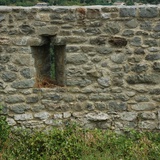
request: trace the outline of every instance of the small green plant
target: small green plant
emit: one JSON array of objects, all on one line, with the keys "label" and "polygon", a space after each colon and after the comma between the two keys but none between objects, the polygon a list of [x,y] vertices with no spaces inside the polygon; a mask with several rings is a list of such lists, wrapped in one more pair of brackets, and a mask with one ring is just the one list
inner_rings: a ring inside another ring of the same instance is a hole
[{"label": "small green plant", "polygon": [[8,138],[10,132],[10,128],[6,120],[6,118],[2,113],[2,106],[0,106],[0,152],[4,146],[4,144]]},{"label": "small green plant", "polygon": [[1,160],[48,160],[120,160],[118,159],[127,160],[159,160],[160,154],[160,133],[156,132],[148,132],[128,131],[123,134],[117,134],[112,131],[106,131],[98,129],[91,130],[87,130],[79,127],[76,125],[70,124],[62,129],[54,128],[49,131],[36,131],[28,130],[24,129],[12,130],[12,132],[7,140],[6,146],[2,153],[2,158],[0,157]]}]

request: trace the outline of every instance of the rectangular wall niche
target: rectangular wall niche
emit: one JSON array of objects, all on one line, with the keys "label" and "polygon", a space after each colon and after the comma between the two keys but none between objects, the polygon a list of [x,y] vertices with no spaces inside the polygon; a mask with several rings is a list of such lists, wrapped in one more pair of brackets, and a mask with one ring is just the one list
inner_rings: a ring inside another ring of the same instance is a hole
[{"label": "rectangular wall niche", "polygon": [[38,88],[51,88],[57,85],[62,86],[66,85],[65,84],[65,71],[64,73],[65,67],[65,45],[53,45],[49,42],[51,42],[49,39],[48,43],[41,46],[37,46],[31,47],[32,49],[32,53],[35,61],[36,75],[36,80],[35,87]]}]

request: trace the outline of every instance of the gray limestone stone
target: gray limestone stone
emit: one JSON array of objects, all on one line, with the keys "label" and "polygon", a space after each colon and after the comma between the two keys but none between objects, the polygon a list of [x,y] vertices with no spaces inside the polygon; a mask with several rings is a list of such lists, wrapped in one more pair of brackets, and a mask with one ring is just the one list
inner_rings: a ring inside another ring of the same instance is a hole
[{"label": "gray limestone stone", "polygon": [[53,93],[45,93],[43,97],[43,98],[48,100],[57,101],[61,100],[61,96],[59,94]]},{"label": "gray limestone stone", "polygon": [[157,102],[160,102],[160,96],[159,95],[157,96],[152,96],[152,99]]},{"label": "gray limestone stone", "polygon": [[138,113],[134,112],[124,112],[120,113],[120,119],[126,121],[132,121],[136,120],[136,119],[138,115]]},{"label": "gray limestone stone", "polygon": [[154,70],[160,72],[160,62],[154,62],[153,67]]},{"label": "gray limestone stone", "polygon": [[148,129],[152,130],[157,128],[157,123],[154,121],[145,120],[147,121],[143,121],[139,123],[139,128],[142,129]]},{"label": "gray limestone stone", "polygon": [[16,80],[17,79],[17,75],[13,72],[5,72],[1,75],[3,76],[1,77],[3,81],[8,82],[12,82]]},{"label": "gray limestone stone", "polygon": [[27,114],[22,114],[14,115],[14,119],[17,121],[21,121],[32,120],[33,119],[33,115],[30,113],[25,113]]},{"label": "gray limestone stone", "polygon": [[20,73],[23,77],[28,79],[31,78],[31,72],[30,68],[25,68],[21,70],[20,69]]},{"label": "gray limestone stone", "polygon": [[140,29],[150,31],[152,30],[152,22],[150,21],[146,21],[140,24]]},{"label": "gray limestone stone", "polygon": [[87,28],[85,29],[85,33],[88,35],[94,35],[101,34],[101,30],[97,28],[91,27],[92,28]]},{"label": "gray limestone stone", "polygon": [[58,32],[58,27],[56,26],[41,26],[43,27],[38,27],[37,30],[37,34],[41,36],[53,36],[57,34]]},{"label": "gray limestone stone", "polygon": [[107,55],[113,52],[113,49],[111,48],[106,47],[102,46],[104,47],[97,47],[96,51],[101,54]]},{"label": "gray limestone stone", "polygon": [[155,54],[151,53],[153,54],[148,54],[145,58],[146,60],[151,61],[159,60],[160,58],[160,53],[153,53]]},{"label": "gray limestone stone", "polygon": [[0,72],[5,71],[6,67],[4,65],[0,65]]},{"label": "gray limestone stone", "polygon": [[101,112],[97,113],[89,113],[85,116],[88,120],[93,121],[105,121],[110,119],[110,116],[108,114]]},{"label": "gray limestone stone", "polygon": [[139,103],[131,106],[131,110],[132,109],[136,111],[147,111],[154,110],[156,108],[156,104],[149,102],[141,102],[143,103]]},{"label": "gray limestone stone", "polygon": [[151,89],[149,93],[153,95],[160,95],[160,88],[154,88],[156,89]]},{"label": "gray limestone stone", "polygon": [[14,65],[8,65],[8,69],[11,71],[16,72],[18,72],[18,67]]},{"label": "gray limestone stone", "polygon": [[113,99],[112,95],[103,93],[97,93],[99,94],[95,93],[93,93],[89,96],[89,100],[99,101],[103,101],[112,100]]},{"label": "gray limestone stone", "polygon": [[139,75],[131,75],[127,77],[126,81],[130,84],[159,84],[160,75],[158,74],[143,74]]},{"label": "gray limestone stone", "polygon": [[102,102],[95,102],[95,108],[100,111],[106,110],[107,108],[106,104]]},{"label": "gray limestone stone", "polygon": [[4,64],[8,62],[9,62],[10,58],[10,56],[8,55],[4,55],[0,54],[0,64]]},{"label": "gray limestone stone", "polygon": [[127,106],[126,103],[122,102],[111,101],[110,103],[109,101],[109,111],[117,112],[118,110],[118,112],[121,111],[126,111],[127,110]]},{"label": "gray limestone stone", "polygon": [[125,25],[130,28],[135,28],[139,25],[138,24],[137,20],[133,19],[129,21],[125,24]]},{"label": "gray limestone stone", "polygon": [[120,17],[135,17],[136,15],[136,8],[132,8],[130,7],[128,8],[120,8]]},{"label": "gray limestone stone", "polygon": [[121,28],[119,24],[120,23],[108,23],[105,28],[104,30],[106,33],[115,34],[119,33]]},{"label": "gray limestone stone", "polygon": [[119,54],[115,53],[113,54],[112,54],[110,58],[112,62],[119,64],[122,64],[127,58],[127,56],[126,55],[122,53],[117,53]]},{"label": "gray limestone stone", "polygon": [[13,82],[11,86],[14,88],[19,89],[23,89],[32,88],[34,86],[35,82],[33,79],[28,79],[30,80],[24,80]]},{"label": "gray limestone stone", "polygon": [[100,85],[105,87],[109,87],[110,85],[110,81],[109,77],[100,77],[102,78],[98,78],[97,80]]},{"label": "gray limestone stone", "polygon": [[89,111],[93,111],[95,108],[94,103],[92,102],[88,102],[84,103],[84,108]]},{"label": "gray limestone stone", "polygon": [[148,65],[146,64],[135,64],[131,69],[133,72],[140,73],[144,71],[147,71],[148,67]]},{"label": "gray limestone stone", "polygon": [[147,120],[155,120],[156,118],[156,114],[152,112],[145,112],[141,114],[141,118]]},{"label": "gray limestone stone", "polygon": [[19,95],[9,95],[11,96],[7,96],[5,100],[5,102],[10,103],[17,103],[24,102],[24,97]]},{"label": "gray limestone stone", "polygon": [[154,31],[159,32],[160,32],[160,23],[157,23],[155,27],[153,29]]},{"label": "gray limestone stone", "polygon": [[158,46],[158,44],[157,40],[153,39],[146,39],[148,40],[144,40],[144,44],[149,46],[150,47],[154,47]]},{"label": "gray limestone stone", "polygon": [[24,24],[20,26],[19,26],[21,33],[27,34],[31,34],[34,33],[34,28],[31,26]]},{"label": "gray limestone stone", "polygon": [[76,53],[72,54],[68,54],[66,58],[67,62],[67,63],[78,64],[78,65],[81,64],[86,63],[88,61],[88,57],[84,54]]},{"label": "gray limestone stone", "polygon": [[95,45],[102,45],[106,44],[106,40],[108,40],[104,37],[98,37],[94,38],[91,38],[90,40],[90,44]]},{"label": "gray limestone stone", "polygon": [[28,96],[30,97],[26,97],[26,103],[37,103],[39,100],[38,96]]},{"label": "gray limestone stone", "polygon": [[141,38],[139,37],[133,37],[135,38],[131,39],[130,44],[131,42],[131,45],[135,46],[139,47],[137,46],[141,46]]},{"label": "gray limestone stone", "polygon": [[25,104],[18,104],[10,106],[10,110],[11,110],[15,113],[20,114],[25,112],[26,111],[30,109],[30,106],[29,106]]},{"label": "gray limestone stone", "polygon": [[141,95],[139,95],[135,97],[135,101],[138,102],[149,102],[149,98],[145,97],[147,96]]},{"label": "gray limestone stone", "polygon": [[16,121],[15,120],[11,118],[7,118],[6,120],[9,125],[12,126],[16,125]]},{"label": "gray limestone stone", "polygon": [[148,8],[142,7],[144,8],[139,8],[139,16],[142,18],[153,18],[158,16],[158,12],[157,7],[146,7]]},{"label": "gray limestone stone", "polygon": [[5,15],[4,14],[0,14],[0,22],[4,20],[5,20]]},{"label": "gray limestone stone", "polygon": [[143,54],[141,55],[145,54],[145,52],[143,48],[136,48],[134,51],[135,54],[139,55]]},{"label": "gray limestone stone", "polygon": [[34,116],[36,118],[40,118],[38,119],[44,120],[48,119],[50,115],[48,112],[42,111],[43,112],[35,113]]},{"label": "gray limestone stone", "polygon": [[132,30],[124,30],[122,34],[124,36],[133,36],[134,35],[134,31]]}]

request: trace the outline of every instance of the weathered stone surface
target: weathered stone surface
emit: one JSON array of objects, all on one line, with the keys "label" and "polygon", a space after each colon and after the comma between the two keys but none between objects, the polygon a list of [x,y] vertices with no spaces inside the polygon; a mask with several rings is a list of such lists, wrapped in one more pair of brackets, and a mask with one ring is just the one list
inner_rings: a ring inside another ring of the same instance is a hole
[{"label": "weathered stone surface", "polygon": [[15,73],[11,72],[5,72],[4,74],[3,72],[1,79],[2,77],[3,81],[8,82],[12,82],[17,79],[17,75]]},{"label": "weathered stone surface", "polygon": [[5,102],[10,103],[17,103],[24,102],[24,97],[19,95],[9,95],[11,96],[7,96],[5,100]]},{"label": "weathered stone surface", "polygon": [[120,116],[121,120],[129,121],[133,121],[137,118],[138,114],[135,112],[123,112],[119,114],[121,115]]},{"label": "weathered stone surface", "polygon": [[137,46],[141,46],[141,38],[139,37],[135,37],[130,41],[131,45],[139,47]]},{"label": "weathered stone surface", "polygon": [[101,45],[106,44],[106,38],[104,37],[98,37],[96,38],[91,38],[90,40],[90,44],[95,45]]},{"label": "weathered stone surface", "polygon": [[112,100],[113,99],[112,95],[108,94],[101,93],[97,94],[94,94],[94,93],[90,95],[89,98],[90,100],[101,101]]},{"label": "weathered stone surface", "polygon": [[125,31],[121,34],[124,36],[133,36],[134,35],[134,31],[132,30],[123,30]]},{"label": "weathered stone surface", "polygon": [[152,96],[152,99],[155,101],[160,102],[160,96]]},{"label": "weathered stone surface", "polygon": [[35,113],[34,116],[36,118],[38,118],[42,120],[48,119],[50,115],[49,113],[44,111],[44,112]]},{"label": "weathered stone surface", "polygon": [[160,62],[154,62],[153,67],[154,70],[160,72]]},{"label": "weathered stone surface", "polygon": [[39,99],[38,96],[28,96],[30,97],[26,97],[26,103],[37,103]]},{"label": "weathered stone surface", "polygon": [[135,97],[135,101],[140,102],[148,102],[149,100],[150,99],[143,95],[139,95]]},{"label": "weathered stone surface", "polygon": [[29,107],[31,106],[29,106],[25,104],[18,104],[10,106],[10,109],[15,113],[19,114],[23,113],[31,108]]},{"label": "weathered stone surface", "polygon": [[143,48],[136,48],[134,51],[135,54],[141,55],[142,53],[142,55],[146,53],[145,52]]},{"label": "weathered stone surface", "polygon": [[145,120],[147,121],[143,121],[139,123],[139,128],[142,129],[151,129],[152,130],[157,128],[157,123],[155,121],[151,121],[147,120],[149,121]]},{"label": "weathered stone surface", "polygon": [[136,15],[136,8],[120,8],[120,16],[123,17],[135,17]]},{"label": "weathered stone surface", "polygon": [[34,86],[35,82],[33,79],[28,79],[30,80],[25,80],[13,82],[11,86],[14,88],[18,89],[22,89],[31,88]]},{"label": "weathered stone surface", "polygon": [[33,119],[33,115],[30,113],[26,114],[28,113],[24,114],[14,115],[14,119],[20,121],[32,120]]},{"label": "weathered stone surface", "polygon": [[21,32],[25,34],[32,34],[34,32],[34,28],[31,26],[24,24],[20,26],[19,27]]},{"label": "weathered stone surface", "polygon": [[12,126],[16,125],[16,124],[15,120],[11,118],[7,118],[6,120],[9,125]]},{"label": "weathered stone surface", "polygon": [[119,54],[115,53],[113,54],[112,54],[110,58],[112,62],[119,64],[123,63],[127,58],[125,54],[121,53],[117,53]]},{"label": "weathered stone surface", "polygon": [[20,72],[22,76],[28,79],[32,78],[31,77],[31,72],[30,68],[25,68],[20,71]]},{"label": "weathered stone surface", "polygon": [[107,55],[113,52],[113,49],[106,47],[102,46],[104,47],[99,47],[95,50],[99,53],[102,54]]},{"label": "weathered stone surface", "polygon": [[139,16],[142,18],[153,18],[158,16],[158,11],[156,7],[152,7],[146,8],[142,7],[144,8],[139,8],[140,12],[139,10]]},{"label": "weathered stone surface", "polygon": [[157,23],[155,27],[153,29],[154,31],[159,32],[160,32],[160,23]]},{"label": "weathered stone surface", "polygon": [[152,27],[152,22],[150,21],[146,21],[140,24],[140,29],[144,30],[151,31]]},{"label": "weathered stone surface", "polygon": [[158,46],[158,42],[154,39],[148,39],[144,41],[144,44],[150,46],[148,47],[153,47]]},{"label": "weathered stone surface", "polygon": [[145,103],[139,103],[131,106],[131,110],[132,109],[136,111],[148,111],[153,110],[157,107],[156,104],[148,102],[143,102]]},{"label": "weathered stone surface", "polygon": [[160,88],[154,88],[156,89],[151,89],[150,92],[150,94],[156,95],[160,95]]},{"label": "weathered stone surface", "polygon": [[91,121],[104,121],[110,119],[110,116],[108,114],[101,112],[97,113],[88,113],[86,116],[87,119]]},{"label": "weathered stone surface", "polygon": [[156,118],[156,114],[151,112],[145,112],[141,114],[141,117],[146,120],[155,120]]},{"label": "weathered stone surface", "polygon": [[100,85],[105,87],[109,87],[110,85],[110,81],[109,77],[100,77],[102,78],[98,78],[97,80]]},{"label": "weathered stone surface", "polygon": [[156,74],[142,74],[140,75],[136,75],[128,76],[126,80],[129,84],[159,84],[159,81],[160,75]]},{"label": "weathered stone surface", "polygon": [[105,26],[107,27],[103,30],[106,32],[111,34],[115,34],[119,33],[121,27],[120,26],[118,23],[109,23]]},{"label": "weathered stone surface", "polygon": [[127,110],[127,106],[126,103],[120,102],[113,101],[109,102],[109,111],[117,112],[118,111],[126,111]]},{"label": "weathered stone surface", "polygon": [[10,56],[8,55],[4,55],[0,54],[0,64],[4,64],[8,62],[9,62],[10,58]]},{"label": "weathered stone surface", "polygon": [[135,64],[131,69],[133,72],[140,73],[144,71],[147,71],[148,67],[148,65],[146,64]]},{"label": "weathered stone surface", "polygon": [[91,9],[93,8],[88,8],[87,11],[87,18],[92,19],[97,19],[101,18],[101,13],[99,9],[93,9],[95,8]]},{"label": "weathered stone surface", "polygon": [[137,20],[133,19],[129,21],[125,24],[125,25],[130,28],[135,28],[139,25],[138,24]]},{"label": "weathered stone surface", "polygon": [[84,54],[74,53],[75,54],[71,54],[67,55],[66,59],[68,63],[77,64],[79,65],[80,64],[86,63],[88,61],[88,57]]},{"label": "weathered stone surface", "polygon": [[56,26],[43,26],[38,28],[37,29],[37,34],[41,36],[53,36],[57,34],[58,32],[58,27]]},{"label": "weathered stone surface", "polygon": [[152,61],[159,60],[160,58],[160,54],[159,53],[155,53],[153,54],[149,54],[144,58],[147,60]]}]

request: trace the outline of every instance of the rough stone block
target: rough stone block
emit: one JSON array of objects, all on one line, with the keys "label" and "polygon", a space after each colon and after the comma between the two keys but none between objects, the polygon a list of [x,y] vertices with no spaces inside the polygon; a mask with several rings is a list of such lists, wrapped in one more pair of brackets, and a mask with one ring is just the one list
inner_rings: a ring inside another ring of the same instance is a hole
[{"label": "rough stone block", "polygon": [[142,7],[144,8],[139,8],[139,16],[142,18],[153,18],[158,16],[158,12],[157,7],[146,7],[148,8]]},{"label": "rough stone block", "polygon": [[139,126],[140,129],[148,129],[152,130],[157,128],[157,123],[155,121],[151,121],[148,120],[140,122],[138,126]]},{"label": "rough stone block", "polygon": [[30,109],[30,106],[29,106],[25,104],[18,104],[10,106],[10,110],[11,110],[15,113],[20,114],[25,112],[26,111]]},{"label": "rough stone block", "polygon": [[88,120],[93,121],[105,121],[110,119],[110,116],[108,114],[101,112],[97,113],[89,113],[85,116]]},{"label": "rough stone block", "polygon": [[43,112],[35,113],[34,116],[36,118],[38,118],[42,120],[48,119],[50,115],[48,112],[42,111]]},{"label": "rough stone block", "polygon": [[25,113],[27,114],[14,115],[14,119],[17,121],[21,121],[32,120],[33,119],[33,115],[30,113]]},{"label": "rough stone block", "polygon": [[54,36],[58,33],[59,29],[57,26],[44,26],[37,28],[37,34],[41,36]]},{"label": "rough stone block", "polygon": [[143,103],[139,103],[131,106],[131,110],[132,109],[136,111],[149,111],[153,110],[157,107],[156,104],[149,102],[145,102]]},{"label": "rough stone block", "polygon": [[136,8],[133,8],[129,7],[127,8],[120,8],[120,17],[135,17],[136,15]]},{"label": "rough stone block", "polygon": [[120,114],[120,119],[123,120],[128,121],[132,121],[136,120],[138,113],[134,112],[123,112],[121,113]]}]

